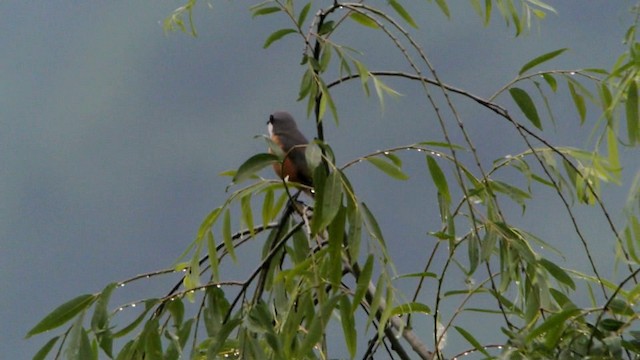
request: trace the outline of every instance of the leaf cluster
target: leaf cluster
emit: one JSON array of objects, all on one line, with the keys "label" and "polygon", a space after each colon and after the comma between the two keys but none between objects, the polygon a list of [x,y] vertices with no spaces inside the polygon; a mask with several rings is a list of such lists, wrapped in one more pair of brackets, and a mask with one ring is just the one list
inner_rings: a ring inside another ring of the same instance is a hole
[{"label": "leaf cluster", "polygon": [[[252,156],[236,169],[223,174],[232,178],[228,200],[205,216],[195,238],[171,268],[107,285],[100,293],[81,295],[57,307],[30,330],[27,338],[67,325],[67,329],[47,342],[33,358],[42,359],[53,352],[55,358],[96,359],[102,354],[113,359],[234,359],[326,359],[343,348],[350,358],[390,357],[435,359],[457,358],[475,351],[487,358],[531,359],[636,358],[640,355],[640,334],[636,331],[638,315],[634,307],[639,298],[640,245],[640,175],[635,178],[625,209],[626,222],[620,231],[602,200],[602,183],[622,183],[620,148],[636,146],[640,140],[638,110],[639,52],[633,24],[625,37],[629,47],[610,72],[598,69],[538,70],[566,51],[558,48],[526,62],[512,80],[486,99],[443,82],[405,25],[412,29],[419,27],[407,1],[389,0],[383,9],[364,1],[323,3],[273,0],[251,7],[254,16],[285,16],[289,25],[266,36],[264,48],[295,35],[304,45],[298,101],[307,101],[307,115],[316,122],[316,140],[305,147],[305,156],[313,177],[313,189],[289,181],[261,178],[262,169],[283,162],[287,155],[265,137],[266,147],[273,151]],[[375,92],[380,104],[399,93],[382,81],[389,76],[420,84],[424,100],[432,107],[440,131],[430,139],[364,154],[340,166],[323,132],[328,112],[338,126],[339,110],[331,94],[332,89],[357,78],[366,97]],[[424,262],[416,265],[415,273],[398,274],[387,248],[387,236],[396,240],[403,235],[385,233],[373,210],[360,197],[348,175],[365,164],[400,182],[412,176],[404,167],[407,156],[418,156],[428,175],[418,179],[433,186],[433,199],[424,202],[438,208],[439,223],[425,232]],[[527,215],[527,205],[542,191],[549,191],[559,200],[590,272],[581,272],[559,265],[560,253],[530,230],[517,226],[515,219]],[[473,135],[467,132],[456,106],[457,99],[471,100],[511,127],[525,150],[487,162],[480,159]],[[345,24],[361,26],[390,41],[412,71],[371,70],[357,49],[334,40]],[[624,278],[611,281],[601,274],[588,237],[573,210],[577,205],[597,209],[609,227]],[[519,35],[530,26],[531,16],[541,19],[554,8],[539,0],[470,1],[487,25],[495,12]],[[553,100],[563,92],[577,113],[576,126],[592,126],[591,149],[554,145],[541,135],[555,121]],[[181,280],[165,296],[111,306],[111,295],[132,282],[172,273],[181,273]],[[489,317],[505,341],[487,344],[486,334],[473,333],[464,326],[465,316]],[[168,29],[188,30],[182,17],[187,16],[190,32],[195,35],[192,18],[195,0],[176,10],[165,22]],[[240,256],[243,244],[262,242],[260,261],[252,266]],[[226,278],[227,257],[249,269],[249,274],[239,281]],[[446,348],[447,337],[455,337],[469,346],[462,350]],[[454,17],[445,0],[433,1],[445,17]],[[328,343],[327,333],[340,330],[344,344]],[[124,311],[137,312],[125,325],[118,325],[116,320]],[[413,294],[400,293],[400,284],[412,283]],[[514,171],[523,179],[519,183],[506,175]],[[462,276],[466,281],[463,287],[451,279]],[[453,130],[463,142],[453,144]],[[329,74],[337,74],[338,78],[328,81]]]}]

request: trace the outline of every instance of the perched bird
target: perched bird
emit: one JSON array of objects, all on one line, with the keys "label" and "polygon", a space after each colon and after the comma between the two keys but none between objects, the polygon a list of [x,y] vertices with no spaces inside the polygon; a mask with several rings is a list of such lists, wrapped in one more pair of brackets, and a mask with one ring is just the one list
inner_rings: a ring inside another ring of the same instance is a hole
[{"label": "perched bird", "polygon": [[275,172],[280,178],[299,183],[312,188],[312,176],[306,161],[305,150],[308,141],[305,137],[299,130],[295,121],[289,113],[282,111],[277,111],[272,114],[267,122],[269,134],[273,142],[281,148],[285,155],[285,160],[281,163],[275,163],[273,166]]}]

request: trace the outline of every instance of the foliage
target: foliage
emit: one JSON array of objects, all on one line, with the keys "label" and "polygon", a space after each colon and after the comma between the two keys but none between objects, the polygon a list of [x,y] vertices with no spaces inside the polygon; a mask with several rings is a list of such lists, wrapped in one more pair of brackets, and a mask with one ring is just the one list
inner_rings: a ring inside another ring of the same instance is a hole
[{"label": "foliage", "polygon": [[[289,25],[265,37],[264,48],[293,35],[304,44],[299,95],[317,124],[316,141],[305,148],[307,161],[313,170],[314,200],[303,203],[297,183],[259,178],[257,172],[284,159],[280,152],[257,154],[226,175],[231,176],[233,190],[226,202],[205,217],[195,239],[171,269],[154,272],[107,285],[101,292],[79,296],[53,310],[27,334],[27,338],[66,325],[67,329],[47,342],[34,358],[41,359],[51,354],[56,358],[97,359],[100,353],[115,359],[241,358],[274,359],[330,358],[341,347],[350,358],[367,358],[383,351],[401,358],[451,358],[477,352],[488,358],[530,359],[637,358],[640,354],[640,333],[637,329],[638,273],[640,269],[640,175],[636,178],[625,207],[626,223],[620,229],[601,200],[601,184],[621,182],[620,148],[640,144],[640,119],[638,113],[638,82],[640,78],[640,45],[636,40],[636,22],[624,37],[629,50],[620,56],[613,69],[536,70],[565,52],[564,48],[545,53],[524,64],[514,79],[486,99],[444,83],[407,29],[419,27],[402,0],[389,0],[385,9],[363,2],[327,2],[271,0],[253,6],[253,16],[285,15]],[[373,152],[338,166],[323,131],[329,116],[338,124],[339,111],[332,97],[333,88],[357,79],[367,96],[372,87],[382,107],[386,97],[399,94],[382,80],[390,77],[420,84],[425,99],[431,104],[440,126],[440,138]],[[441,226],[428,232],[433,245],[427,261],[410,274],[397,274],[386,247],[386,237],[376,217],[351,184],[345,170],[367,163],[399,182],[408,179],[400,154],[409,151],[421,154],[435,188]],[[561,267],[536,248],[554,249],[530,231],[516,226],[502,204],[508,198],[524,210],[534,195],[532,185],[552,189],[566,211],[591,271],[587,273]],[[469,99],[512,127],[526,150],[516,155],[505,155],[490,163],[482,161],[455,105],[457,98]],[[412,72],[370,69],[352,44],[338,44],[333,36],[349,23],[359,25],[391,40]],[[623,269],[622,279],[608,279],[600,275],[585,233],[574,214],[574,207],[583,204],[598,209],[607,222]],[[553,144],[540,134],[554,120],[552,99],[562,93],[564,84],[582,125],[592,126],[593,149],[583,149]],[[487,26],[496,13],[520,35],[530,27],[532,18],[541,19],[554,8],[539,0],[471,0],[471,5]],[[130,283],[173,272],[183,272],[183,279],[166,296],[131,302],[111,310],[111,295],[116,289]],[[244,263],[235,250],[251,239],[264,239],[261,259],[245,280],[233,281],[219,276],[227,255],[235,262]],[[457,320],[464,312],[493,316],[505,338],[502,344],[485,344]],[[190,0],[165,20],[166,30],[181,30],[196,35],[192,14],[198,2]],[[468,279],[483,279],[458,290],[444,285],[458,271]],[[469,344],[468,350],[444,348],[446,337],[456,333]],[[408,299],[396,289],[400,279],[415,280],[415,292]],[[127,325],[114,325],[116,315],[140,309]],[[524,179],[520,185],[501,180],[506,171],[517,171]],[[326,332],[341,330],[344,344],[329,343]],[[452,16],[446,0],[433,1],[445,17]],[[576,300],[576,295],[589,293],[589,307]],[[452,143],[452,129],[462,135],[464,144]],[[470,305],[475,298],[490,299],[482,308]],[[587,110],[597,112],[594,125],[587,122]],[[430,323],[430,335],[413,330]],[[447,259],[439,266],[432,261],[437,255]],[[456,309],[452,314],[443,310],[446,302]]]}]

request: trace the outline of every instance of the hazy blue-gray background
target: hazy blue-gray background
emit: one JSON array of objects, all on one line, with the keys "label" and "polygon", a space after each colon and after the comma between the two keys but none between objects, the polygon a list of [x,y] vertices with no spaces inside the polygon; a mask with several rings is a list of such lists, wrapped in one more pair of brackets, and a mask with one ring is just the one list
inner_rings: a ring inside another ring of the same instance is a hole
[{"label": "hazy blue-gray background", "polygon": [[[174,1],[101,2],[10,2],[0,4],[0,80],[0,321],[0,353],[3,359],[30,358],[48,337],[21,340],[27,331],[55,306],[78,294],[98,291],[109,282],[169,266],[193,238],[203,217],[225,199],[228,179],[216,175],[238,165],[265,145],[252,137],[263,132],[268,114],[277,109],[290,109],[310,138],[314,126],[304,118],[305,104],[297,103],[302,44],[293,35],[263,51],[262,44],[269,32],[289,24],[284,16],[251,19],[248,1],[212,1],[212,9],[203,4],[195,11],[199,38],[163,33],[161,23],[180,2]],[[538,55],[566,46],[572,49],[546,68],[610,67],[624,49],[621,40],[632,19],[627,11],[633,1],[553,1],[559,15],[551,15],[525,38],[513,38],[513,30],[496,18],[486,30],[466,1],[450,1],[453,18],[448,22],[431,2],[412,2],[412,13],[422,28],[414,32],[444,81],[487,97],[515,75],[522,64]],[[427,140],[443,140],[419,87],[388,81],[405,95],[398,100],[388,99],[383,113],[374,98],[364,99],[357,82],[335,91],[341,117],[340,128],[327,121],[327,139],[334,147],[340,163],[381,148]],[[423,235],[438,228],[437,208],[422,157],[407,153],[409,184],[392,181],[364,164],[349,171],[357,191],[378,216],[401,272],[419,270],[434,240]],[[582,254],[557,199],[548,191],[526,210],[530,216],[521,220],[515,211],[511,219],[542,235],[554,245]],[[525,149],[512,132],[487,112],[463,100],[457,106],[486,159]],[[380,33],[356,27],[338,38],[364,50],[372,69],[406,68],[387,41],[374,41]],[[609,233],[599,236],[603,222],[597,219],[583,223],[596,249],[608,263],[613,247]],[[558,120],[559,133],[578,123],[572,105],[567,105]],[[583,138],[550,135],[559,144],[584,145]],[[624,199],[624,191],[607,191],[609,205]],[[168,288],[166,284],[144,283],[159,295]],[[638,161],[624,172],[633,175]],[[509,99],[503,96],[499,102],[511,106]]]}]

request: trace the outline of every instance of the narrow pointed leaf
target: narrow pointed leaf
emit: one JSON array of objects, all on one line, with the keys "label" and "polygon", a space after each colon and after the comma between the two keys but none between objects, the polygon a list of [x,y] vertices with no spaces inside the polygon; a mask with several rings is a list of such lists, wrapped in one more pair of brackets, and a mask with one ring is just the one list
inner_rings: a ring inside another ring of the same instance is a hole
[{"label": "narrow pointed leaf", "polygon": [[339,203],[338,208],[339,210],[333,220],[329,225],[327,229],[328,231],[329,246],[328,275],[326,276],[334,287],[339,289],[342,276],[342,264],[343,260],[342,253],[345,230],[346,218],[346,208]]},{"label": "narrow pointed leaf", "polygon": [[385,245],[384,238],[383,238],[381,229],[377,221],[374,216],[368,208],[364,202],[362,204],[363,214],[367,224],[368,224],[368,228],[372,236],[376,238],[382,245]]},{"label": "narrow pointed leaf", "polygon": [[[385,310],[379,308],[382,302],[382,294],[384,293],[385,289],[383,276],[379,276],[378,280],[375,285],[376,286],[372,285],[375,289],[369,301],[369,313],[366,321],[366,325],[365,330],[370,325],[375,317],[378,310]],[[379,332],[384,329],[380,328],[378,330]],[[384,327],[385,324],[381,324],[381,327]]]},{"label": "narrow pointed leaf", "polygon": [[543,76],[543,78],[547,83],[553,92],[555,92],[557,89],[557,82],[555,78],[554,78],[552,74],[545,73],[541,75]]},{"label": "narrow pointed leaf", "polygon": [[235,249],[232,241],[230,211],[227,208],[224,215],[222,231],[223,235],[223,240],[225,247],[231,258],[235,262],[237,262],[237,258],[235,254]]},{"label": "narrow pointed leaf", "polygon": [[483,353],[483,354],[488,357],[492,357],[491,356],[475,337],[473,337],[471,333],[462,328],[458,326],[454,326],[454,327],[469,343],[475,347],[475,349]]},{"label": "narrow pointed leaf", "polygon": [[351,311],[354,312],[362,301],[365,295],[372,277],[374,261],[373,255],[369,255],[365,264],[362,268],[359,276],[357,280],[356,289],[353,298]]},{"label": "narrow pointed leaf", "polygon": [[539,129],[542,130],[541,120],[540,119],[534,103],[530,96],[527,93],[527,92],[519,88],[514,87],[509,90],[510,94],[520,109],[524,114],[531,122],[535,126]]},{"label": "narrow pointed leaf", "polygon": [[451,18],[450,13],[446,0],[436,0],[436,3],[440,9],[446,16],[447,18]]},{"label": "narrow pointed leaf", "polygon": [[320,217],[315,216],[313,219],[314,227],[313,225],[314,232],[317,232],[329,225],[336,215],[341,207],[343,190],[342,184],[339,172],[337,170],[330,173],[327,177],[322,188],[322,193],[320,194],[322,197],[321,204]]},{"label": "narrow pointed leaf", "polygon": [[374,29],[378,29],[379,27],[377,23],[369,17],[363,14],[355,12],[353,12],[350,16],[350,18],[360,24]]},{"label": "narrow pointed leaf", "polygon": [[417,29],[418,27],[414,20],[411,16],[410,14],[398,1],[394,0],[389,0],[389,3],[394,10],[411,26]]},{"label": "narrow pointed leaf", "polygon": [[241,198],[241,205],[242,219],[244,223],[249,231],[252,238],[255,234],[253,218],[253,214],[251,204],[251,195],[249,194]]},{"label": "narrow pointed leaf", "polygon": [[392,309],[391,314],[393,316],[397,316],[407,314],[415,313],[419,313],[430,314],[431,312],[430,307],[422,303],[416,302],[409,302],[399,305]]},{"label": "narrow pointed leaf", "polygon": [[370,95],[369,87],[368,86],[369,72],[365,65],[359,61],[358,61],[354,59],[353,61],[354,65],[355,63],[356,69],[360,78],[361,84],[364,92],[367,97]]},{"label": "narrow pointed leaf", "polygon": [[213,234],[210,232],[208,232],[207,237],[207,246],[209,261],[211,267],[212,281],[219,281],[219,260],[217,250],[217,246]]},{"label": "narrow pointed leaf", "polygon": [[53,329],[62,325],[93,304],[97,296],[92,294],[84,294],[86,295],[81,295],[59,306],[50,313],[28,332],[26,336],[28,338],[34,335]]},{"label": "narrow pointed leaf", "polygon": [[98,295],[95,307],[93,316],[91,320],[91,327],[94,333],[98,334],[102,331],[106,330],[108,326],[108,303],[110,298],[113,291],[118,284],[114,282],[107,285],[99,295]]},{"label": "narrow pointed leaf", "polygon": [[261,16],[270,14],[281,11],[280,7],[271,6],[273,7],[265,7],[259,8],[254,11],[253,10],[252,17],[254,17]]},{"label": "narrow pointed leaf", "polygon": [[274,191],[270,188],[265,191],[265,195],[263,200],[262,213],[263,226],[265,226],[273,219],[274,215],[272,211],[274,202]]},{"label": "narrow pointed leaf", "polygon": [[113,338],[118,338],[123,336],[129,333],[137,327],[143,321],[147,314],[153,307],[159,303],[159,299],[149,299],[145,301],[145,310],[138,315],[130,324],[113,334]]},{"label": "narrow pointed leaf", "polygon": [[580,123],[583,124],[586,118],[586,107],[584,99],[582,95],[577,92],[573,82],[569,81],[567,82],[570,92],[571,96],[575,106],[580,118]]},{"label": "narrow pointed leaf", "polygon": [[305,147],[305,155],[306,161],[310,171],[313,172],[316,167],[319,166],[322,160],[322,151],[320,147],[317,143],[311,143]]},{"label": "narrow pointed leaf", "polygon": [[547,317],[545,321],[539,326],[527,334],[525,340],[527,343],[550,330],[559,327],[563,327],[564,323],[569,319],[580,314],[581,309],[577,308],[570,308],[560,312]]},{"label": "narrow pointed leaf", "polygon": [[396,179],[401,180],[406,180],[410,177],[404,173],[399,167],[394,164],[380,158],[374,157],[368,157],[367,160],[368,161],[382,171],[388,175]]},{"label": "narrow pointed leaf", "polygon": [[352,359],[355,357],[357,346],[357,332],[355,326],[355,320],[353,314],[352,307],[347,296],[343,296],[340,301],[340,313],[341,323],[344,335],[346,346]]},{"label": "narrow pointed leaf", "polygon": [[263,48],[267,48],[274,42],[280,39],[289,34],[291,34],[297,32],[295,29],[288,28],[286,29],[281,29],[274,32],[270,35],[269,36],[265,41]]},{"label": "narrow pointed leaf", "polygon": [[273,164],[279,161],[278,157],[276,155],[268,153],[261,153],[253,156],[244,162],[238,169],[232,181],[235,185],[248,179],[253,176],[259,171],[265,167]]},{"label": "narrow pointed leaf", "polygon": [[542,258],[539,262],[555,279],[564,284],[568,286],[575,291],[575,284],[573,280],[567,273],[567,272],[560,267],[554,263],[546,259]]},{"label": "narrow pointed leaf", "polygon": [[41,347],[32,359],[35,360],[45,360],[47,355],[51,350],[59,338],[59,336],[56,336],[48,341],[45,345]]},{"label": "narrow pointed leaf", "polygon": [[300,12],[298,16],[297,23],[300,26],[302,26],[309,12],[311,6],[311,2],[310,2],[306,4]]},{"label": "narrow pointed leaf", "polygon": [[627,90],[626,108],[627,128],[629,141],[632,145],[640,142],[640,120],[638,106],[639,106],[638,97],[638,90],[637,85],[635,80],[632,80]]},{"label": "narrow pointed leaf", "polygon": [[68,359],[89,360],[93,358],[90,344],[87,347],[88,338],[85,330],[82,325],[85,313],[84,309],[74,322],[65,340],[66,348],[65,347],[66,358]]},{"label": "narrow pointed leaf", "polygon": [[450,204],[451,198],[446,177],[434,158],[430,156],[427,156],[427,162],[430,173],[433,181],[438,191],[445,198],[443,199]]},{"label": "narrow pointed leaf", "polygon": [[567,48],[562,48],[564,49],[559,49],[539,56],[535,58],[527,63],[520,69],[519,74],[520,75],[521,75],[530,69],[541,64],[554,58],[561,54],[567,50]]}]

